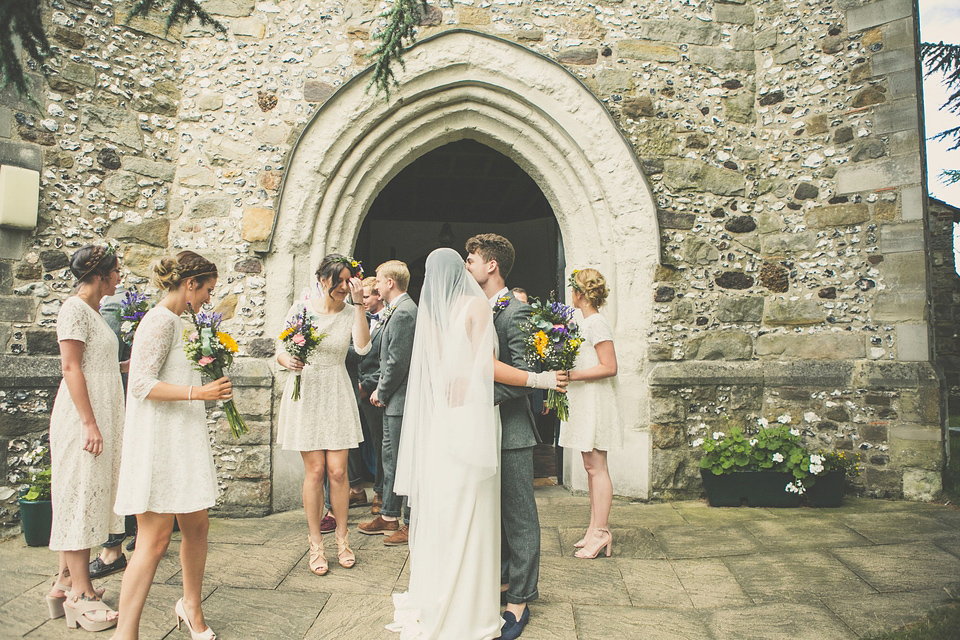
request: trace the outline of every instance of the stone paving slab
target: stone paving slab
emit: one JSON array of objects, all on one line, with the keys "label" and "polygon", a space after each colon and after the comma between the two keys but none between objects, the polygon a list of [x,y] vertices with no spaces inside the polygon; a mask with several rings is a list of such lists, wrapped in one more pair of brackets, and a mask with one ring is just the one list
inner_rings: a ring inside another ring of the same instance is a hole
[{"label": "stone paving slab", "polygon": [[[813,640],[854,639],[911,621],[949,598],[946,588],[960,594],[960,510],[938,505],[850,498],[838,509],[710,508],[703,500],[644,504],[615,500],[611,518],[615,557],[584,560],[572,557],[574,543],[583,533],[590,515],[588,499],[558,487],[540,486],[536,488],[542,533],[540,599],[531,604],[532,620],[522,638],[529,640],[661,639],[730,640]],[[206,618],[221,640],[355,639],[400,640],[383,627],[392,620],[392,594],[404,591],[409,583],[408,549],[384,547],[382,536],[360,536],[355,525],[371,519],[368,506],[350,509],[348,525],[358,564],[349,571],[336,565],[333,535],[324,536],[332,569],[326,577],[314,576],[307,567],[306,521],[301,510],[253,519],[212,519],[204,593]],[[0,638],[78,639],[82,633],[67,630],[63,620],[48,620],[44,598],[56,567],[56,555],[47,549],[25,547],[20,537],[0,541]],[[175,535],[159,568],[144,612],[141,640],[187,640],[187,630],[177,631],[173,605],[180,596],[179,533]],[[117,605],[122,573],[98,582],[107,588],[106,602]]]}]

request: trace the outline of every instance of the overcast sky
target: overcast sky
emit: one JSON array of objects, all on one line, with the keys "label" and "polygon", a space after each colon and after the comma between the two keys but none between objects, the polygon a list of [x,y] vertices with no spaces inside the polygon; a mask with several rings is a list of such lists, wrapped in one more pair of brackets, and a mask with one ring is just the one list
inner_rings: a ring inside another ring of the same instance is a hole
[{"label": "overcast sky", "polygon": [[[942,41],[949,44],[960,44],[960,0],[919,0],[921,19],[920,24],[922,41],[935,43]],[[955,206],[960,206],[960,182],[946,187],[939,177],[940,171],[945,168],[960,169],[960,150],[948,151],[949,143],[928,140],[927,147],[928,156],[929,190],[933,196]],[[924,80],[924,98],[926,134],[928,138],[946,129],[960,125],[960,114],[952,114],[939,108],[946,100],[948,93],[938,78],[930,78]]]}]

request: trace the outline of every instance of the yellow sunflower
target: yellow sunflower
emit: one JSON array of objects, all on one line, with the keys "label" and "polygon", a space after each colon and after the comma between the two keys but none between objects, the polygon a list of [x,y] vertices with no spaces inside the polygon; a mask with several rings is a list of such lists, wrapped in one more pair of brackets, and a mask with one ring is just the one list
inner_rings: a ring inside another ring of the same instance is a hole
[{"label": "yellow sunflower", "polygon": [[236,353],[238,350],[238,345],[236,341],[228,334],[226,332],[218,331],[217,334],[218,339],[225,348],[232,353]]},{"label": "yellow sunflower", "polygon": [[543,330],[539,330],[534,336],[534,345],[539,355],[543,358],[544,353],[549,341],[549,338]]}]

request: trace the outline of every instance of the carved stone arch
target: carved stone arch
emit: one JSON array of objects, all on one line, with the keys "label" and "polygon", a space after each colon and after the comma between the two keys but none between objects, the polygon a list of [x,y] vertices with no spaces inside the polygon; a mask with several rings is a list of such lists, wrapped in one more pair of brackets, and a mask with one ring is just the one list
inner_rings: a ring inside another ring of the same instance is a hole
[{"label": "carved stone arch", "polygon": [[[551,59],[494,36],[463,30],[450,30],[419,42],[405,54],[406,68],[397,72],[399,84],[388,101],[366,90],[372,70],[368,69],[346,83],[323,104],[302,132],[288,163],[267,255],[268,324],[278,327],[293,297],[312,281],[312,272],[322,256],[332,251],[351,253],[363,220],[380,190],[406,166],[435,148],[468,137],[506,155],[531,176],[550,203],[561,231],[567,268],[595,266],[605,274],[612,289],[606,314],[615,327],[628,436],[625,452],[610,455],[617,493],[647,497],[650,451],[646,420],[647,395],[645,377],[646,333],[652,322],[653,273],[659,258],[659,233],[653,196],[632,149],[602,103],[571,73]],[[584,482],[578,460],[571,470],[576,488]],[[622,455],[624,464],[618,472],[616,459]]]}]

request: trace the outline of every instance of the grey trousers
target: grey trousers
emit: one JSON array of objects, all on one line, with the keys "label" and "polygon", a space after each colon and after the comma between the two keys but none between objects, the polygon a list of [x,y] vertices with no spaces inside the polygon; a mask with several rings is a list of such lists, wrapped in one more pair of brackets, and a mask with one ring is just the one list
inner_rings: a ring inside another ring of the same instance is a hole
[{"label": "grey trousers", "polygon": [[538,587],[540,547],[540,526],[534,494],[533,447],[518,449],[501,450],[501,513],[502,533],[501,556],[501,582],[509,585],[505,595],[508,602],[518,604],[538,599]]},{"label": "grey trousers", "polygon": [[406,508],[406,498],[394,494],[394,486],[398,456],[401,429],[403,417],[384,415],[383,420],[382,463],[384,473],[381,515],[397,518],[403,513],[405,522],[409,520],[409,508]]},{"label": "grey trousers", "polygon": [[384,416],[383,409],[370,404],[369,399],[361,399],[358,400],[361,412],[366,421],[374,451],[376,463],[376,469],[374,487],[374,492],[382,496],[383,490],[384,475],[382,454],[383,436],[383,424]]}]

